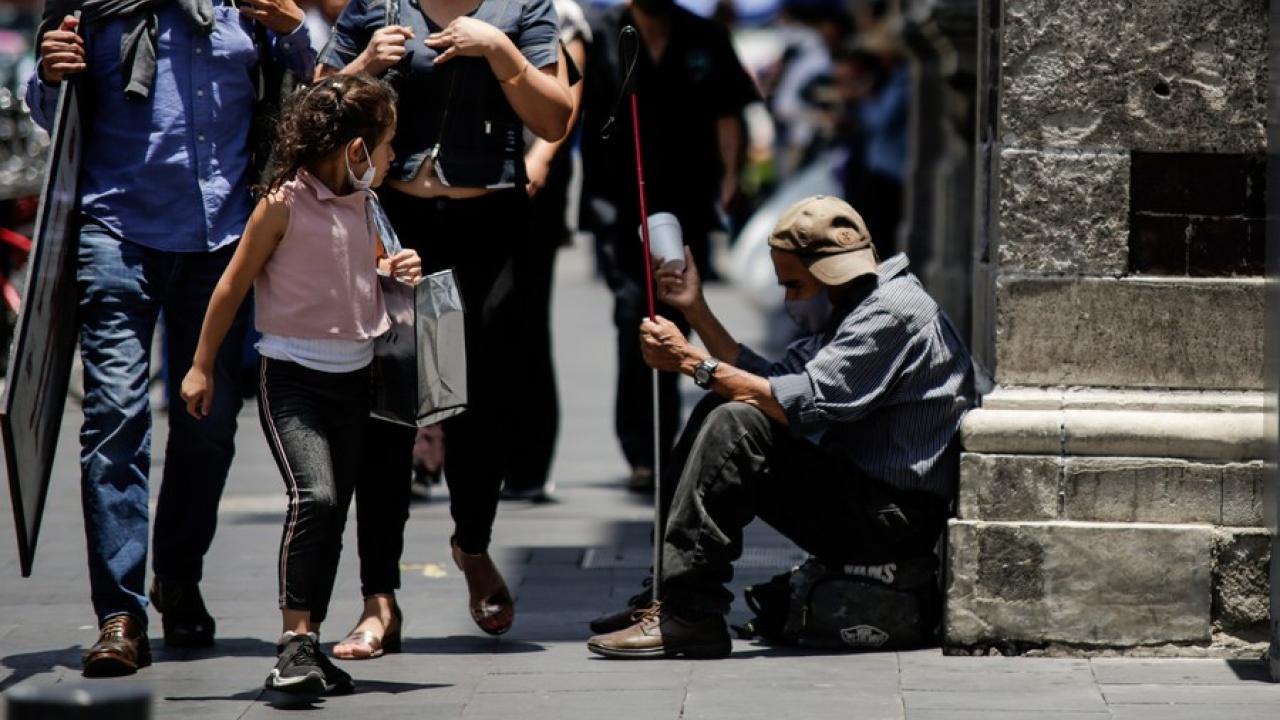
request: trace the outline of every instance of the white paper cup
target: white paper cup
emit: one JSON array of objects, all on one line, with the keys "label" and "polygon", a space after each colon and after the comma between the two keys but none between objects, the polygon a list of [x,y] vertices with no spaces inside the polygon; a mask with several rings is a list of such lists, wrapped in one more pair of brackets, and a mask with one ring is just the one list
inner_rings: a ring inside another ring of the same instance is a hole
[{"label": "white paper cup", "polygon": [[[684,270],[685,264],[685,257],[681,226],[675,215],[665,212],[661,212],[650,215],[648,220],[650,241],[650,252],[652,257],[661,260],[663,268],[672,268],[678,271]],[[638,228],[638,233],[643,240],[643,228]]]}]

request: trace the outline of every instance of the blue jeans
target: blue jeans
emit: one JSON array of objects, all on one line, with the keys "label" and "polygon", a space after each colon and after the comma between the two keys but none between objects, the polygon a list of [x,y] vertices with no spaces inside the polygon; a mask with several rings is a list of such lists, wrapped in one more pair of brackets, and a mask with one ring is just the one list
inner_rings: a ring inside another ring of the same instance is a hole
[{"label": "blue jeans", "polygon": [[153,334],[161,311],[166,319],[166,350],[170,363],[168,443],[154,531],[154,573],[162,581],[198,581],[216,526],[217,507],[233,455],[237,415],[241,406],[241,347],[246,321],[242,310],[220,350],[215,369],[215,396],[211,414],[199,422],[188,414],[179,395],[179,385],[190,366],[209,299],[235,248],[228,247],[211,253],[172,253],[154,250],[121,239],[88,220],[80,231],[77,275],[85,397],[81,444],[82,493],[92,598],[99,622],[118,614],[130,614],[146,625],[145,571],[148,548],[148,481],[151,457],[151,411],[148,392]]}]

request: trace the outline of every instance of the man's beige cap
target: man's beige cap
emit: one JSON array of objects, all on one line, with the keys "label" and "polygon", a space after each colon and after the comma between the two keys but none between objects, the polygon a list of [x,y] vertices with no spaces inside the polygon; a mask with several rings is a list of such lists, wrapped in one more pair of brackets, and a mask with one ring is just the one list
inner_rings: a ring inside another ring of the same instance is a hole
[{"label": "man's beige cap", "polygon": [[863,218],[846,201],[830,196],[818,195],[800,201],[785,211],[770,235],[769,247],[797,254],[817,279],[826,285],[835,286],[847,283],[859,276],[876,273],[878,260]]}]

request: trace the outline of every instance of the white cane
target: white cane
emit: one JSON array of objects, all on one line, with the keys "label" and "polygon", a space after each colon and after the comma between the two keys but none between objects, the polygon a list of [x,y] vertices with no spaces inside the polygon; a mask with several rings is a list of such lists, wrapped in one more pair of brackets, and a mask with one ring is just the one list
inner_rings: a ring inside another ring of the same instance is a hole
[{"label": "white cane", "polygon": [[[659,378],[659,371],[652,369],[653,445],[654,451],[653,463],[654,483],[653,574],[652,592],[654,600],[660,600],[660,593],[662,570],[662,542],[663,532],[661,515],[662,495],[662,447]],[[653,274],[651,256],[649,225],[639,124],[638,101],[633,89],[630,97],[637,175],[646,286],[649,320],[656,321]]]}]

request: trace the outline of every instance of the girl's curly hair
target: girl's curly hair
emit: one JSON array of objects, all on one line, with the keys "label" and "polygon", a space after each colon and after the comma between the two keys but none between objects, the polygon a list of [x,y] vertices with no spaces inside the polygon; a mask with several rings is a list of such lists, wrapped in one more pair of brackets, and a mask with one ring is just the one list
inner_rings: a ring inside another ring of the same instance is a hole
[{"label": "girl's curly hair", "polygon": [[329,76],[289,96],[281,110],[270,165],[261,185],[256,190],[264,197],[295,177],[299,169],[308,167],[343,149],[355,138],[362,138],[370,153],[385,132],[393,126],[396,118],[396,93],[389,85],[366,74]]}]

